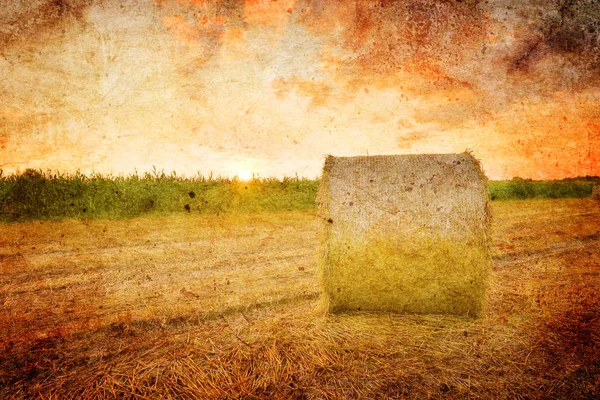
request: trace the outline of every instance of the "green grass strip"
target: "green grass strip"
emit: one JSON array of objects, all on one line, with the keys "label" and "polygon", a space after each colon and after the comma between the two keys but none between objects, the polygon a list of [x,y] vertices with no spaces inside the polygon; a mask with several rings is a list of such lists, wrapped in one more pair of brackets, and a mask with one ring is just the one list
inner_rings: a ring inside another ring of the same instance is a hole
[{"label": "green grass strip", "polygon": [[[96,173],[85,175],[79,172],[65,173],[29,169],[20,174],[3,175],[0,169],[0,222],[15,222],[39,219],[94,218],[111,219],[132,217],[147,214],[192,213],[223,213],[315,209],[315,200],[319,181],[295,177],[254,179],[246,183],[235,179],[199,175],[192,177],[183,177],[154,170],[141,175],[135,174],[126,176],[104,175]],[[489,181],[488,189],[491,200],[508,200],[538,198],[581,198],[591,196],[593,184],[600,184],[600,177],[587,177],[555,181],[535,181],[518,178],[505,181]]]}]

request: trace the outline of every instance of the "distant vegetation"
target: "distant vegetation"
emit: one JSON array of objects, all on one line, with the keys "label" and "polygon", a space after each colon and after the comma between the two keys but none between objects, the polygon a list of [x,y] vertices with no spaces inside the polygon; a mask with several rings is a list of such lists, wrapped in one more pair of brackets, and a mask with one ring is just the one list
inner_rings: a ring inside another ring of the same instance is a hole
[{"label": "distant vegetation", "polygon": [[542,181],[537,181],[516,177],[511,180],[497,181],[490,181],[488,185],[491,200],[507,200],[541,198],[579,198],[590,197],[592,193],[592,187],[596,184],[600,184],[600,177],[594,176],[585,176],[587,177],[567,178],[562,180]]},{"label": "distant vegetation", "polygon": [[[216,213],[314,209],[316,193],[320,181],[296,177],[280,179],[270,178],[254,179],[248,182],[232,179],[209,176],[182,177],[154,170],[140,175],[117,176],[97,174],[85,175],[78,172],[70,174],[49,172],[28,169],[23,173],[4,176],[0,169],[0,221],[5,222],[39,219],[84,218],[118,218],[138,216],[144,214],[195,213]],[[588,177],[555,181],[534,181],[520,178],[504,181],[489,181],[489,192],[491,200],[502,200],[536,198],[590,197],[593,184],[600,184],[600,177]]]},{"label": "distant vegetation", "polygon": [[47,173],[30,169],[19,175],[0,176],[0,221],[17,221],[33,219],[80,218],[115,218],[132,217],[150,213],[161,214],[178,212],[201,213],[251,212],[264,211],[310,209],[314,207],[318,181],[299,178],[270,179],[254,179],[248,182],[211,176],[181,177],[156,171],[139,175],[118,176],[95,174],[87,176],[80,173],[69,174]]}]

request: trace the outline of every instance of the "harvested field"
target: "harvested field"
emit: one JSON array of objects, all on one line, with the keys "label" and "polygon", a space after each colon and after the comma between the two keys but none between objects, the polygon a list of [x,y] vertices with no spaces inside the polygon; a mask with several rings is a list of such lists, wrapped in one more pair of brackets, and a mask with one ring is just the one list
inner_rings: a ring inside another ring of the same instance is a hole
[{"label": "harvested field", "polygon": [[117,221],[75,220],[0,225],[0,398],[328,398],[597,398],[600,394],[600,203],[590,199],[559,199],[492,202],[493,263],[485,316],[476,320],[455,316],[379,314],[361,312],[331,315],[318,314],[317,254],[319,222],[313,210],[236,215],[191,215],[148,217]]}]

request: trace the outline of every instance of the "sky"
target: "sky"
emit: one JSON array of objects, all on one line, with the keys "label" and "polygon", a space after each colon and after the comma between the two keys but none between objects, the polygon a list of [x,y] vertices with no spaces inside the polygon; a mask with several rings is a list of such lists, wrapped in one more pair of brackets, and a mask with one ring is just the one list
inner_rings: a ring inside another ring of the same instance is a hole
[{"label": "sky", "polygon": [[0,168],[5,174],[32,169],[126,174],[157,169],[193,177],[196,173],[230,176],[249,171],[261,177],[302,176],[312,178],[319,176],[326,156],[473,152],[490,179],[530,178],[549,179],[600,174],[600,3],[593,0],[105,0],[0,0]]}]

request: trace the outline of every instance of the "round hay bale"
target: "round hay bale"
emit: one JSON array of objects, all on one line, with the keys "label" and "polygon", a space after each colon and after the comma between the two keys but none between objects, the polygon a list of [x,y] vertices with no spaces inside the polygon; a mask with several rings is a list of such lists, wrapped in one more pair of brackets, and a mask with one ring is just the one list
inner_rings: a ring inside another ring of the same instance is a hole
[{"label": "round hay bale", "polygon": [[487,279],[491,263],[488,241],[490,216],[486,178],[477,160],[469,153],[457,154],[338,157],[328,156],[325,162],[317,199],[320,215],[323,221],[322,247],[319,271],[325,309],[333,312],[347,310],[390,311],[408,313],[439,313],[477,316],[482,313]]}]

